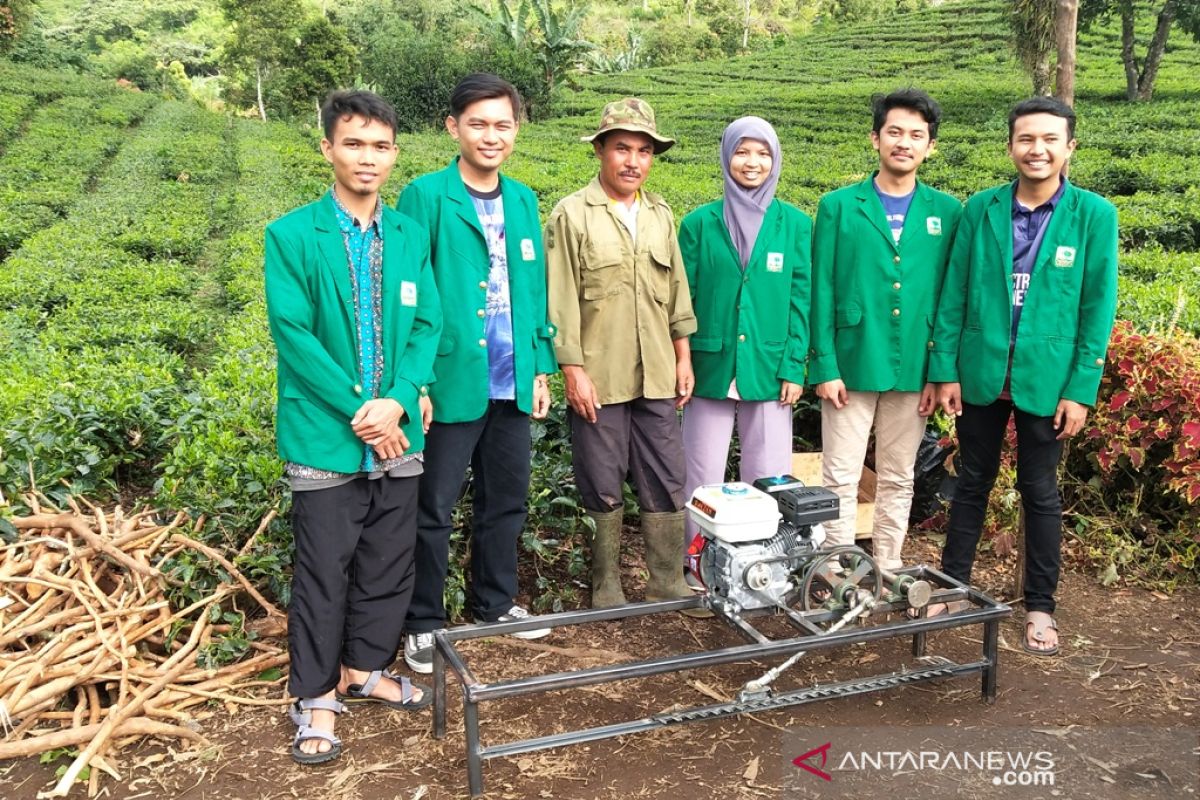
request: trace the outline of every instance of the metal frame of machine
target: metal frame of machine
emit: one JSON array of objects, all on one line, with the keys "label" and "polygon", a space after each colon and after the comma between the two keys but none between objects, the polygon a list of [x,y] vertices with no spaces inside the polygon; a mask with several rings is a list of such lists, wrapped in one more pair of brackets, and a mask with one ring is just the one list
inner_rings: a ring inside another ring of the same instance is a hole
[{"label": "metal frame of machine", "polygon": [[[446,736],[447,669],[456,675],[462,687],[468,783],[472,797],[483,793],[483,760],[610,738],[680,723],[769,710],[933,680],[980,674],[982,701],[992,704],[996,699],[999,622],[1012,613],[1010,607],[927,566],[915,566],[887,575],[894,585],[921,585],[923,596],[919,605],[967,600],[970,608],[932,617],[907,618],[904,613],[914,605],[897,591],[866,605],[858,625],[841,630],[847,615],[824,607],[801,611],[784,608],[741,611],[705,596],[541,616],[518,622],[475,624],[434,633],[434,673],[433,734],[438,740]],[[774,692],[769,687],[781,668],[768,680],[747,683],[737,698],[729,702],[668,711],[634,720],[486,746],[480,741],[480,705],[486,701],[641,678],[704,667],[776,657],[800,657],[803,653],[898,637],[912,637],[912,652],[919,665],[863,678],[818,684]],[[746,645],[489,683],[477,680],[456,643],[547,627],[555,628],[693,609],[707,607],[749,641]],[[983,626],[981,658],[964,664],[925,654],[928,633],[971,625]],[[768,614],[783,617],[797,632],[796,637],[774,640],[761,633],[749,620]],[[876,597],[883,578],[876,578]]]}]

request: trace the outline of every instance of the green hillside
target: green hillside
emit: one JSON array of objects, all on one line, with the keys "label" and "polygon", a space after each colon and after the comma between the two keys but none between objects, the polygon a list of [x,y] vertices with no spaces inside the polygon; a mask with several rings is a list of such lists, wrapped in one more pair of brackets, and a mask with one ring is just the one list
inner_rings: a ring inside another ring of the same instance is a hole
[{"label": "green hillside", "polygon": [[[31,487],[58,499],[70,491],[150,494],[154,503],[213,514],[205,535],[227,544],[244,539],[282,494],[272,437],[273,359],[261,298],[261,237],[264,223],[323,192],[330,178],[311,132],[215,115],[200,108],[76,76],[43,72],[0,62],[0,359],[0,494],[18,505]],[[681,143],[657,161],[648,186],[664,193],[679,216],[720,193],[717,145],[724,124],[741,114],[756,113],[776,123],[784,149],[780,196],[812,213],[820,194],[863,176],[874,164],[868,140],[870,95],[909,84],[929,89],[946,109],[938,149],[922,173],[926,180],[961,197],[1011,177],[1004,150],[1007,110],[1030,86],[1012,57],[998,3],[973,0],[814,37],[753,57],[578,79],[555,119],[523,128],[508,172],[536,189],[544,211],[591,178],[595,163],[578,137],[593,130],[604,101],[636,93],[655,105],[661,127]],[[1071,178],[1112,198],[1120,207],[1123,243],[1121,315],[1144,327],[1159,325],[1183,302],[1180,324],[1200,332],[1200,141],[1194,126],[1200,115],[1200,48],[1178,36],[1164,62],[1153,104],[1126,104],[1115,30],[1099,29],[1082,38],[1079,77],[1080,144]],[[560,418],[544,426],[543,463],[535,475],[532,526],[555,524],[567,477],[564,454],[545,450],[563,437]],[[443,165],[455,152],[448,135],[404,135],[389,198],[414,176]],[[251,573],[278,582],[283,564],[271,544],[288,536],[278,521],[261,540]]]}]

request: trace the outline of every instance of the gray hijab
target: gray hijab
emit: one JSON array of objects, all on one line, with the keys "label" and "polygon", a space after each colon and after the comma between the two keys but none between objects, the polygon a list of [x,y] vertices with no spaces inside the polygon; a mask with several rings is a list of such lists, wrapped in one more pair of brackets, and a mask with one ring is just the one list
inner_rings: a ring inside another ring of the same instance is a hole
[{"label": "gray hijab", "polygon": [[[761,117],[747,116],[733,121],[724,131],[721,142],[721,155],[724,180],[724,199],[723,214],[725,223],[744,270],[748,262],[767,210],[774,198],[781,171],[782,159],[778,137],[773,127]],[[734,180],[730,172],[731,159],[742,139],[752,139],[766,143],[772,155],[772,165],[766,181],[756,189],[746,189]]]}]

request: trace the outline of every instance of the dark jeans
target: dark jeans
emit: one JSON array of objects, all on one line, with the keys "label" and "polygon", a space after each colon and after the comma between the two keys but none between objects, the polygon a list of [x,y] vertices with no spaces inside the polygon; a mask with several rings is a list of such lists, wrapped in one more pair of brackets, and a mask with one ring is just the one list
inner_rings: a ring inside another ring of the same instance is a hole
[{"label": "dark jeans", "polygon": [[647,512],[674,512],[683,509],[683,494],[686,469],[679,418],[672,399],[652,399],[638,398],[627,402],[608,404],[597,410],[597,422],[589,423],[569,408],[568,415],[571,431],[573,468],[583,507],[588,511],[606,513],[623,507],[622,485],[628,475],[636,492],[641,510]]},{"label": "dark jeans", "polygon": [[1052,418],[1035,416],[1014,408],[1010,400],[998,400],[987,406],[964,405],[963,412],[956,422],[959,445],[959,471],[950,510],[948,530],[942,557],[943,572],[969,584],[976,549],[981,533],[989,496],[999,470],[1001,450],[1010,414],[1015,415],[1017,438],[1017,487],[1020,493],[1025,517],[1025,576],[1024,585],[1026,610],[1053,613],[1061,560],[1062,509],[1057,480],[1057,468],[1062,450]]},{"label": "dark jeans", "polygon": [[426,437],[424,469],[420,484],[417,522],[416,585],[405,626],[408,633],[426,633],[445,627],[444,589],[447,575],[453,509],[460,497],[468,464],[472,468],[474,492],[468,596],[476,621],[494,621],[509,610],[518,591],[517,568],[518,539],[525,522],[530,473],[531,447],[530,419],[511,401],[492,401],[483,417],[467,423],[433,423]]},{"label": "dark jeans", "polygon": [[372,480],[363,477],[330,489],[294,492],[291,512],[295,543],[295,558],[291,601],[288,611],[288,638],[291,657],[289,693],[300,698],[314,698],[334,689],[340,677],[340,664],[357,670],[370,671],[386,668],[394,660],[401,636],[403,619],[413,588],[413,552],[416,534],[415,513],[418,478],[383,478]]}]

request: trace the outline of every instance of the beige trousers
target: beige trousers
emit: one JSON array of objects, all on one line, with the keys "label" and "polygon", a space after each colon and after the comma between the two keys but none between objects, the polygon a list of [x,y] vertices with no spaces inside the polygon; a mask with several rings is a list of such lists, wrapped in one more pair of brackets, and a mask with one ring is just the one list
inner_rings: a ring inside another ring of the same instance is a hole
[{"label": "beige trousers", "polygon": [[829,400],[822,401],[823,480],[826,487],[838,495],[840,502],[840,519],[826,523],[826,546],[849,545],[855,542],[858,488],[872,426],[876,437],[875,455],[877,478],[876,503],[872,534],[874,555],[881,568],[894,570],[902,567],[901,552],[908,525],[913,492],[914,463],[926,425],[926,419],[918,414],[920,392],[850,392],[847,405],[837,410]]}]

